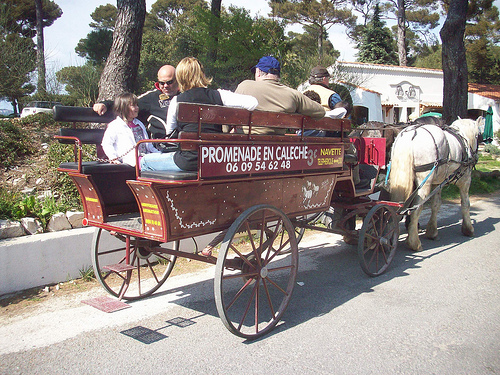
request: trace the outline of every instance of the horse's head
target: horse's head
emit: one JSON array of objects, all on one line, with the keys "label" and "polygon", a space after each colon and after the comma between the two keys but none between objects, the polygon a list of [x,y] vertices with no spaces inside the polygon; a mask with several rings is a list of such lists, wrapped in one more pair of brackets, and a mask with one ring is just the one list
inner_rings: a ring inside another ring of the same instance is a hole
[{"label": "horse's head", "polygon": [[480,142],[479,138],[480,134],[479,129],[480,121],[480,117],[476,120],[468,119],[459,119],[454,121],[450,126],[459,132],[466,140],[471,150],[476,151],[479,142]]}]

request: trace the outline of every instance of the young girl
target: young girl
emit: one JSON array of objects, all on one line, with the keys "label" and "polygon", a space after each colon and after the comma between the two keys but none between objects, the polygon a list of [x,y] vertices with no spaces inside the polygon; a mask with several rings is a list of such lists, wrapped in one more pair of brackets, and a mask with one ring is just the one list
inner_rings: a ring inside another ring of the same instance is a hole
[{"label": "young girl", "polygon": [[[118,117],[108,124],[101,144],[106,155],[110,160],[117,159],[115,162],[120,162],[135,166],[136,161],[134,147],[139,140],[148,139],[147,133],[143,123],[136,118],[139,111],[137,97],[131,93],[124,93],[117,96],[114,103],[114,110]],[[139,145],[139,156],[151,153],[156,153],[160,151],[153,147],[153,143],[143,143]]]},{"label": "young girl", "polygon": [[[236,94],[226,90],[220,90],[211,89],[207,87],[211,82],[211,78],[206,78],[203,67],[199,60],[193,57],[187,57],[180,61],[176,69],[176,77],[181,93],[172,99],[167,114],[167,134],[169,134],[174,130],[189,132],[198,132],[198,124],[182,123],[177,123],[178,103],[183,102],[218,105],[222,105],[251,110],[255,109],[258,104],[257,99],[251,96],[246,95]],[[194,171],[198,169],[198,151],[186,151],[180,150],[175,152],[152,155],[146,155],[141,161],[141,170],[183,171],[181,170]],[[214,125],[202,124],[202,132],[218,133],[222,131],[222,125]]]}]

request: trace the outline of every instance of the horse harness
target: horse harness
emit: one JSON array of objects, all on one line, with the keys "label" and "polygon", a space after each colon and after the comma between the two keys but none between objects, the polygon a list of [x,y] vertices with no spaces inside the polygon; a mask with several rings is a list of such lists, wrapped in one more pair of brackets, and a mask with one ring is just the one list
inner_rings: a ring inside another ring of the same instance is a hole
[{"label": "horse harness", "polygon": [[[459,134],[456,130],[448,126],[439,126],[442,130],[451,134],[456,138],[462,147],[462,159],[460,162],[460,167],[447,177],[424,199],[417,205],[410,207],[416,195],[438,166],[445,164],[448,164],[450,160],[450,150],[447,138],[445,138],[448,146],[448,156],[439,159],[439,150],[435,140],[432,134],[429,130],[424,128],[432,137],[436,151],[437,158],[435,162],[413,167],[416,173],[430,170],[429,174],[413,192],[402,207],[398,210],[398,214],[404,215],[416,209],[425,203],[446,185],[457,181],[464,175],[466,171],[473,168],[477,162],[478,158],[478,141],[475,150],[468,146],[463,136]],[[427,124],[414,125],[411,129],[407,128],[402,131],[413,130]],[[415,133],[413,137],[417,134]]]},{"label": "horse harness", "polygon": [[[454,136],[460,144],[462,151],[462,156],[460,161],[454,161],[460,163],[460,167],[450,176],[450,180],[448,182],[461,178],[466,171],[473,168],[477,162],[478,158],[478,143],[476,143],[476,150],[472,150],[472,148],[467,145],[465,138],[454,129],[449,126],[438,126],[444,131]],[[436,152],[436,161],[414,167],[415,172],[422,172],[434,169],[442,165],[447,164],[451,161],[450,156],[450,149],[448,139],[445,137],[447,145],[447,155],[440,158],[439,155],[439,149],[435,139],[431,132],[427,128],[422,128],[429,133],[433,141]],[[409,130],[414,130],[427,124],[420,124],[403,130],[403,132]],[[416,131],[413,136],[413,139],[416,135]]]}]

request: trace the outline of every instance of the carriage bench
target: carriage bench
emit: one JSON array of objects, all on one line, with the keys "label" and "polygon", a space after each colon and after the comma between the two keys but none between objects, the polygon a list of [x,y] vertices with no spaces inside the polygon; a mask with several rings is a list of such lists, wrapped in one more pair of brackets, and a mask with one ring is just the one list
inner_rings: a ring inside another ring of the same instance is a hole
[{"label": "carriage bench", "polygon": [[[93,186],[98,199],[106,209],[106,215],[133,212],[138,212],[137,203],[125,181],[136,178],[135,168],[125,164],[115,164],[102,161],[106,157],[101,148],[101,144],[105,129],[97,128],[77,128],[78,123],[108,123],[116,117],[111,110],[101,117],[89,107],[54,106],[54,117],[55,121],[73,122],[73,127],[60,129],[57,138],[60,143],[75,145],[75,161],[62,163],[59,167],[59,171],[68,173],[71,177],[79,175],[89,176],[90,185],[75,184],[78,189]],[[96,160],[90,161],[82,161],[82,148],[84,144],[96,145]],[[87,200],[93,200],[90,196]]]}]

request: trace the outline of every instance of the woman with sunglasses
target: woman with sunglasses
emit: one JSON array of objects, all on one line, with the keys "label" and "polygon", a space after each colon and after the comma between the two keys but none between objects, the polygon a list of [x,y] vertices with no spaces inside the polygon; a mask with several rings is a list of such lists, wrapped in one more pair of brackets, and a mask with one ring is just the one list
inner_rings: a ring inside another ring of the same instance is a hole
[{"label": "woman with sunglasses", "polygon": [[[219,105],[223,105],[236,108],[244,108],[248,110],[252,110],[256,108],[258,104],[258,100],[251,96],[238,94],[225,90],[218,89],[218,90],[208,88],[208,85],[212,82],[211,78],[206,77],[203,67],[199,60],[193,57],[186,57],[176,66],[176,77],[181,93],[173,99],[170,105],[167,116],[167,133],[174,131],[197,132],[199,127],[195,124],[185,123],[177,123],[178,102]],[[179,150],[175,152],[159,154],[149,154],[144,156],[141,160],[141,170],[160,171],[196,171],[198,167],[198,152]],[[202,124],[202,132],[215,133],[222,133],[222,125],[206,124]]]}]

